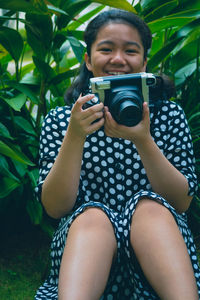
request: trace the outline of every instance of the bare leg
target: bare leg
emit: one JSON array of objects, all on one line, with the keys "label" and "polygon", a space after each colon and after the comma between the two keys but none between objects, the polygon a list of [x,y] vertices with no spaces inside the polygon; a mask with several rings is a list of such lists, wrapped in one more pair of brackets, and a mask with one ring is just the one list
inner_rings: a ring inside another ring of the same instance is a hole
[{"label": "bare leg", "polygon": [[112,225],[104,212],[96,208],[89,208],[82,213],[73,223],[70,228],[68,235],[67,240],[62,259],[59,277],[59,300],[95,300],[100,298],[105,288],[108,278],[114,255],[117,247],[114,232]]},{"label": "bare leg", "polygon": [[170,212],[163,206],[156,202],[148,199],[144,199],[139,202],[132,219],[131,230],[131,243],[143,271],[146,277],[154,289],[162,300],[198,300],[197,287],[192,266],[185,243],[174,219]]}]

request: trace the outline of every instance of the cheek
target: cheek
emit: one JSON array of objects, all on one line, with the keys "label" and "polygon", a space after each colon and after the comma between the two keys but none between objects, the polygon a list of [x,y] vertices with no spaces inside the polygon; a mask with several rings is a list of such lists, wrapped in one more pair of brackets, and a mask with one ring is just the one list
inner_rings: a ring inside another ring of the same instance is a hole
[{"label": "cheek", "polygon": [[141,58],[136,58],[132,65],[134,65],[132,66],[136,68],[140,71],[138,72],[144,72],[146,69],[146,62]]}]

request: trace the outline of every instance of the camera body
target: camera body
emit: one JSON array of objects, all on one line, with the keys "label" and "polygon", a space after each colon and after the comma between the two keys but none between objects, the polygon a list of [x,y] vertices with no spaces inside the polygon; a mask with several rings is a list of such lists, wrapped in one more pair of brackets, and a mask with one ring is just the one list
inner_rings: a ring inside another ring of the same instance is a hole
[{"label": "camera body", "polygon": [[84,105],[84,109],[101,102],[103,102],[106,107],[107,105],[112,116],[117,123],[122,124],[129,127],[137,125],[141,121],[142,117],[143,107],[143,102],[149,102],[149,88],[156,85],[157,79],[155,75],[151,73],[141,72],[143,73],[137,73],[121,75],[117,75],[101,77],[95,77],[90,79],[90,92],[95,94],[95,97]]}]

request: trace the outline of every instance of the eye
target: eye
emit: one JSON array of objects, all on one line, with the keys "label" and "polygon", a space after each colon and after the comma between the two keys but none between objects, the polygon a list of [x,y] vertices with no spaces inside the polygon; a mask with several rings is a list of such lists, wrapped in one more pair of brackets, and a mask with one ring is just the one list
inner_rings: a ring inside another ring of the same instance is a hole
[{"label": "eye", "polygon": [[104,47],[102,48],[100,48],[99,51],[103,52],[107,52],[105,53],[110,52],[112,51],[110,48]]},{"label": "eye", "polygon": [[126,53],[131,54],[137,53],[136,49],[126,49]]}]

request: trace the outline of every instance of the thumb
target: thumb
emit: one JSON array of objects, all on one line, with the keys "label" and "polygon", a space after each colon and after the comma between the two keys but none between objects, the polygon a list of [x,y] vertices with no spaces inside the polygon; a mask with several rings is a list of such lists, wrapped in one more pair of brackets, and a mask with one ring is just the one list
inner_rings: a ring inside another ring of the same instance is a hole
[{"label": "thumb", "polygon": [[143,105],[143,119],[147,119],[145,118],[149,116],[149,107],[147,102],[144,102]]}]

